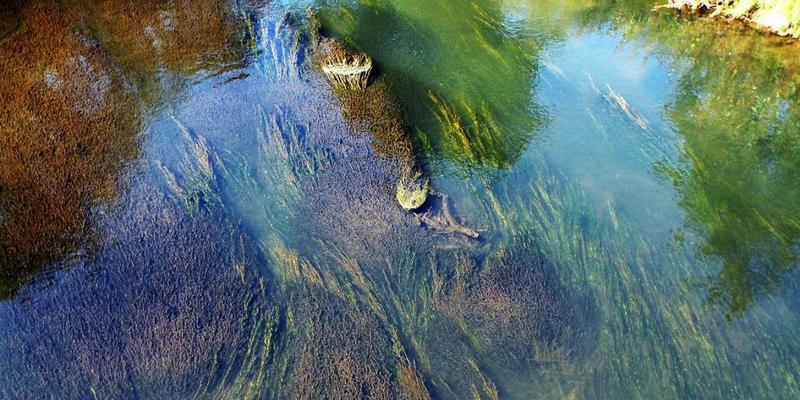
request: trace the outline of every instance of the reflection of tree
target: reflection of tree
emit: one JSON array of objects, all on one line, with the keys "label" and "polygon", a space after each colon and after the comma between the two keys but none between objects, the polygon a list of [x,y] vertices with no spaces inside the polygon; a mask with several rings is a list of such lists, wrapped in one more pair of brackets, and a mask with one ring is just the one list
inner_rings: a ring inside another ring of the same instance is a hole
[{"label": "reflection of tree", "polygon": [[[117,194],[116,180],[125,163],[137,155],[136,135],[139,131],[142,106],[137,99],[142,87],[132,88],[122,70],[148,82],[157,82],[162,67],[177,74],[189,74],[200,68],[210,69],[225,66],[236,46],[229,45],[234,28],[222,2],[205,2],[206,6],[162,1],[133,2],[108,1],[62,4],[51,2],[34,2],[16,7],[17,13],[4,13],[2,20],[21,23],[0,23],[4,26],[14,26],[0,44],[0,150],[0,298],[9,297],[26,277],[85,243],[92,230],[88,220],[89,211],[96,204],[113,198]],[[155,20],[161,23],[153,33],[146,28]]]},{"label": "reflection of tree", "polygon": [[324,18],[325,26],[333,30],[334,35],[348,39],[375,59],[380,69],[385,72],[406,113],[408,123],[426,133],[433,149],[469,171],[486,168],[491,170],[509,168],[523,152],[533,130],[541,122],[542,114],[540,110],[531,111],[531,97],[537,41],[516,34],[504,24],[500,6],[491,2],[471,3],[463,7],[455,7],[446,2],[410,1],[388,5],[384,2],[359,2],[350,8],[344,8]]},{"label": "reflection of tree", "polygon": [[725,307],[729,318],[740,314],[760,296],[775,291],[784,276],[800,264],[800,135],[800,91],[798,48],[756,32],[740,31],[709,21],[687,19],[678,21],[670,15],[655,15],[643,12],[645,7],[632,7],[612,1],[602,1],[585,15],[585,22],[615,21],[615,26],[630,36],[662,45],[660,50],[682,63],[683,73],[667,115],[684,139],[684,149],[690,168],[670,171],[681,197],[680,204],[686,211],[689,219],[705,237],[702,254],[721,259],[722,269],[710,279],[709,302]]},{"label": "reflection of tree", "polygon": [[798,247],[800,240],[800,158],[800,116],[797,112],[797,92],[786,79],[792,73],[762,59],[746,57],[746,50],[724,48],[739,57],[721,58],[710,56],[698,57],[684,76],[675,102],[670,112],[673,122],[683,134],[687,156],[692,164],[691,169],[680,174],[677,181],[682,197],[681,204],[692,222],[699,224],[707,236],[702,250],[705,254],[720,257],[723,263],[722,271],[712,279],[710,301],[727,306],[729,317],[743,312],[758,296],[775,290],[785,274],[798,265]]},{"label": "reflection of tree", "polygon": [[[677,17],[671,12],[652,12],[652,0],[599,0],[592,2],[528,2],[520,6],[534,15],[554,16],[562,31],[574,26],[617,30],[627,37],[659,45],[654,48],[684,72],[667,116],[684,137],[689,169],[671,171],[689,220],[706,238],[702,253],[722,260],[723,269],[710,280],[710,302],[724,306],[731,317],[747,308],[758,296],[772,292],[785,274],[797,265],[800,236],[800,149],[798,103],[797,48],[761,34],[702,19]],[[361,2],[329,19],[334,34],[349,38],[376,59],[380,67],[389,72],[412,123],[429,134],[434,149],[472,170],[476,167],[508,168],[523,150],[530,131],[540,120],[528,110],[538,44],[557,40],[562,34],[532,18],[520,35],[504,23],[502,5],[452,7],[442,2],[411,3]]]}]

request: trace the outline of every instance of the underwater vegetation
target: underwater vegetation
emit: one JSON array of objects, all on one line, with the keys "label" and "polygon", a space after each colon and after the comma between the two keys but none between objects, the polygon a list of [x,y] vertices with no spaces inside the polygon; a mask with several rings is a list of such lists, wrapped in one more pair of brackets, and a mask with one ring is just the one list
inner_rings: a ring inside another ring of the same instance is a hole
[{"label": "underwater vegetation", "polygon": [[0,11],[0,41],[5,40],[6,37],[12,33],[18,28],[20,21],[18,17],[20,11],[27,1],[25,0],[10,0],[5,3],[3,8]]},{"label": "underwater vegetation", "polygon": [[475,340],[482,351],[496,362],[507,367],[514,364],[528,365],[564,361],[583,355],[592,348],[592,329],[586,329],[592,325],[593,312],[591,300],[581,298],[561,282],[549,260],[541,251],[536,241],[531,234],[523,233],[519,238],[510,240],[506,247],[501,247],[479,264],[472,258],[462,258],[456,267],[455,276],[444,284],[440,300],[442,310],[457,320]]},{"label": "underwater vegetation", "polygon": [[[510,168],[521,154],[536,128],[544,119],[544,112],[531,105],[531,83],[535,78],[535,54],[540,45],[537,37],[532,40],[516,36],[502,22],[501,5],[495,2],[475,2],[463,7],[451,7],[445,2],[400,2],[334,1],[319,12],[327,34],[370,55],[385,76],[402,109],[407,125],[413,127],[410,133],[418,146],[420,157],[434,169],[454,168],[462,173],[492,173]],[[458,41],[453,41],[451,27],[459,27]],[[447,29],[441,30],[426,25],[427,20]],[[449,162],[449,166],[437,164],[441,155]],[[424,6],[424,19],[419,9]],[[476,75],[487,79],[473,79]],[[459,49],[471,49],[467,53]]]},{"label": "underwater vegetation", "polygon": [[[314,56],[331,85],[338,93],[342,100],[344,115],[356,129],[361,129],[372,134],[377,150],[400,164],[401,171],[396,190],[396,199],[403,209],[410,211],[420,208],[427,199],[429,182],[419,167],[410,138],[405,131],[401,118],[401,113],[390,95],[389,89],[384,80],[375,81],[368,89],[372,67],[372,60],[368,55],[349,49],[334,39],[324,37],[314,45]],[[310,15],[311,20],[317,20],[315,15]]]},{"label": "underwater vegetation", "polygon": [[242,59],[242,48],[232,9],[224,2],[205,2],[200,6],[185,2],[155,1],[134,5],[119,1],[43,2],[20,2],[9,3],[9,15],[0,18],[9,29],[0,43],[1,94],[0,161],[0,297],[8,297],[27,277],[58,258],[92,242],[92,227],[88,219],[91,208],[114,198],[118,193],[118,181],[121,171],[138,156],[138,136],[146,106],[175,95],[189,75],[201,70],[214,71]]},{"label": "underwater vegetation", "polygon": [[117,192],[116,180],[126,163],[137,155],[136,135],[140,126],[137,96],[128,86],[107,52],[79,31],[75,31],[72,16],[54,5],[44,2],[25,7],[21,15],[21,25],[10,37],[0,43],[0,98],[0,202],[0,297],[7,298],[31,274],[86,242],[91,233],[87,218],[90,208],[97,203],[113,198]]},{"label": "underwater vegetation", "polygon": [[[314,2],[221,1],[215,2],[82,0],[25,5],[21,18],[0,18],[0,96],[0,176],[0,258],[11,273],[0,309],[0,398],[343,398],[794,398],[798,392],[797,276],[798,254],[798,59],[793,41],[710,19],[652,11],[653,1],[333,0]],[[319,11],[320,21],[305,12],[309,4]]]},{"label": "underwater vegetation", "polygon": [[0,310],[4,322],[0,337],[4,359],[0,366],[0,397],[17,399],[50,397],[67,398],[122,398],[207,397],[236,389],[234,376],[253,372],[245,354],[257,351],[256,346],[248,343],[264,321],[270,321],[273,312],[267,301],[269,295],[258,254],[238,228],[226,220],[224,213],[206,207],[190,217],[181,203],[139,186],[134,193],[111,208],[122,208],[121,212],[98,222],[104,239],[93,257],[72,261],[69,269],[46,283],[46,296],[33,296],[30,286],[11,305]]},{"label": "underwater vegetation", "polygon": [[477,397],[490,398],[516,397],[521,394],[512,391],[502,377],[510,371],[525,377],[554,365],[569,370],[574,363],[588,358],[596,346],[597,336],[596,309],[592,298],[576,291],[560,278],[552,258],[542,253],[538,241],[531,232],[521,232],[504,245],[490,251],[437,252],[435,266],[426,280],[433,298],[432,309],[417,316],[419,325],[415,341],[426,369],[430,372],[434,393],[440,397],[453,398]]},{"label": "underwater vegetation", "polygon": [[[445,397],[461,397],[471,394],[469,386],[461,387],[448,374],[465,368],[471,379],[483,380],[497,391],[490,373],[501,365],[535,369],[546,363],[567,363],[586,356],[593,345],[590,300],[574,293],[560,281],[544,255],[536,252],[536,245],[531,235],[523,233],[509,250],[499,250],[486,261],[480,261],[485,250],[451,236],[439,236],[436,231],[419,227],[412,215],[393,206],[392,173],[374,174],[379,168],[380,152],[368,157],[338,158],[338,152],[354,153],[357,148],[374,150],[369,141],[360,141],[356,135],[344,140],[325,136],[326,140],[339,144],[329,156],[332,161],[304,190],[304,207],[301,214],[311,217],[308,235],[319,239],[298,243],[297,254],[314,254],[314,259],[283,262],[293,267],[282,269],[291,276],[301,276],[367,309],[358,313],[363,318],[373,312],[382,317],[371,326],[397,332],[396,344],[409,359],[425,367],[418,374],[431,383],[427,390]],[[432,343],[456,332],[461,338],[454,340],[462,345],[447,344],[440,348]],[[433,315],[452,320],[452,325],[430,325],[422,323]],[[283,131],[314,132],[313,128],[304,129],[284,126]],[[452,258],[453,249],[463,249],[463,261]],[[438,367],[430,364],[446,356],[451,361]],[[297,288],[288,288],[286,292],[303,299]],[[365,190],[349,191],[351,180]],[[478,344],[462,339],[475,336]],[[275,250],[274,254],[286,254],[286,250]],[[311,327],[330,325],[323,321]],[[356,292],[347,296],[349,286]],[[515,329],[526,330],[521,337]],[[293,153],[306,158],[309,153]],[[483,355],[475,360],[474,351]],[[476,371],[472,365],[484,365]]]},{"label": "underwater vegetation", "polygon": [[252,8],[249,1],[216,0],[197,2],[182,0],[148,0],[134,3],[116,0],[79,0],[69,6],[83,19],[91,33],[125,70],[136,84],[144,102],[149,105],[158,100],[155,95],[179,90],[185,81],[174,77],[186,77],[198,72],[217,73],[234,67],[242,62],[247,42],[246,38],[253,35],[241,27],[247,9]]},{"label": "underwater vegetation", "polygon": [[[413,160],[412,144],[404,134],[400,115],[392,106],[389,87],[379,78],[362,91],[333,91],[343,110],[339,116],[336,109],[323,111],[324,118],[308,118],[309,111],[320,107],[282,108],[264,118],[263,133],[279,149],[288,166],[310,166],[286,170],[302,206],[296,213],[301,235],[269,249],[289,301],[286,312],[288,336],[277,341],[279,347],[313,349],[312,343],[326,343],[319,372],[335,360],[347,367],[331,378],[338,385],[332,390],[330,379],[311,385],[297,383],[285,389],[301,397],[330,393],[336,397],[360,385],[366,397],[385,395],[425,398],[429,393],[451,398],[471,394],[469,385],[454,391],[455,382],[446,377],[451,371],[466,368],[472,378],[481,380],[498,392],[490,372],[507,361],[489,350],[476,362],[469,340],[458,351],[429,345],[427,337],[438,337],[454,331],[469,336],[461,327],[416,325],[434,313],[452,321],[456,319],[442,311],[472,308],[475,298],[496,302],[483,321],[464,329],[474,329],[487,349],[490,333],[479,331],[506,318],[517,307],[532,308],[507,323],[530,328],[531,336],[506,338],[524,351],[515,362],[535,371],[542,363],[567,362],[588,355],[594,333],[583,313],[589,311],[584,298],[572,293],[554,274],[554,269],[542,254],[535,253],[530,235],[520,235],[520,245],[499,261],[486,262],[483,283],[525,277],[536,280],[545,291],[512,290],[509,294],[493,290],[488,283],[460,302],[442,300],[441,310],[432,304],[442,289],[443,276],[453,276],[450,271],[437,272],[435,258],[449,259],[453,249],[461,249],[467,254],[488,252],[481,244],[419,224],[416,214],[406,212],[396,205],[395,183]],[[280,350],[277,361],[301,382],[318,382],[317,374],[295,369],[308,356]],[[479,280],[477,271],[447,284],[469,286]],[[557,304],[559,318],[546,315],[533,304]],[[452,357],[450,364],[442,368],[430,368],[430,360],[445,357]],[[370,351],[355,349],[338,353],[360,339]],[[334,129],[337,117],[347,122],[347,129]],[[332,301],[339,311],[335,318],[326,311]],[[313,72],[305,72],[306,78],[319,83]],[[385,372],[366,372],[384,364]],[[369,339],[358,336],[369,329]],[[388,352],[381,347],[389,345],[395,350]],[[351,357],[361,360],[356,368]],[[582,333],[572,324],[583,325]],[[305,324],[310,317],[317,322]]]},{"label": "underwater vegetation", "polygon": [[733,30],[725,26],[697,19],[688,23],[637,12],[635,8],[616,7],[614,2],[602,2],[586,13],[588,25],[611,19],[616,21],[616,27],[630,37],[663,45],[661,56],[674,61],[680,77],[673,99],[666,109],[668,117],[684,137],[683,152],[688,164],[660,163],[654,167],[673,182],[681,197],[679,204],[686,212],[689,220],[688,230],[705,238],[699,254],[721,261],[719,270],[710,271],[707,284],[710,303],[720,306],[730,318],[739,316],[759,299],[777,290],[781,281],[795,270],[800,262],[797,247],[800,242],[800,208],[800,188],[795,181],[800,171],[800,135],[800,116],[797,112],[800,93],[799,70],[796,45],[755,32]]},{"label": "underwater vegetation", "polygon": [[286,312],[288,316],[286,323],[287,339],[274,372],[276,377],[284,376],[288,378],[280,393],[293,398],[308,399],[323,397],[342,399],[362,398],[367,399],[426,399],[430,398],[419,374],[402,351],[396,337],[367,304],[327,291],[307,282],[305,287],[290,285],[287,289],[290,293]]}]

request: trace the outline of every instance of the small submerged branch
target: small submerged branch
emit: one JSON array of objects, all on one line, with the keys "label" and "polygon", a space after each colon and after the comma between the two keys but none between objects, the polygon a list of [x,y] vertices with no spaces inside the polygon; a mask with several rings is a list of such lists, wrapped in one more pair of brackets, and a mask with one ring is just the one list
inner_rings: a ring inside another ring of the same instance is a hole
[{"label": "small submerged branch", "polygon": [[420,222],[430,227],[443,232],[463,235],[472,239],[480,239],[480,232],[462,224],[456,219],[452,212],[449,198],[446,194],[434,193],[432,195],[439,204],[432,205],[429,209],[424,212],[417,215]]}]

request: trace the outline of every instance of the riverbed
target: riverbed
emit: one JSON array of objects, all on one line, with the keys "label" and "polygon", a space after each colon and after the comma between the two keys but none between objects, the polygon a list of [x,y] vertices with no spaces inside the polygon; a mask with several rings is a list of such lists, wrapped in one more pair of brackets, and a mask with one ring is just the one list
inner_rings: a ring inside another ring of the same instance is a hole
[{"label": "riverbed", "polygon": [[[70,4],[14,2],[0,17],[0,392],[2,398],[586,398],[794,398],[800,396],[800,275],[800,45],[740,25],[653,8],[649,1],[402,0],[160,1],[81,0]],[[432,226],[399,206],[394,195],[402,170],[379,136],[354,121],[341,94],[332,89],[314,62],[315,39],[308,11],[319,17],[321,34],[371,56],[375,66],[370,84],[385,88],[387,109],[396,107],[416,160],[437,193],[445,194],[457,221],[481,233],[478,239]]]}]

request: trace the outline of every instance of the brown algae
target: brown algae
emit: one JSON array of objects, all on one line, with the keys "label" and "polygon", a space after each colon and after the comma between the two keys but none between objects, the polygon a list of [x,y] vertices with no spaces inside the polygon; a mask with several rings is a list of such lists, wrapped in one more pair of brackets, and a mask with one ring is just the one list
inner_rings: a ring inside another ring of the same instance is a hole
[{"label": "brown algae", "polygon": [[13,294],[16,286],[25,281],[26,277],[65,254],[75,250],[92,235],[88,216],[92,205],[113,198],[117,193],[116,181],[126,161],[133,159],[138,151],[135,137],[139,130],[139,110],[134,93],[127,89],[125,80],[118,72],[109,55],[100,47],[75,30],[76,20],[73,15],[47,3],[35,3],[23,9],[21,26],[0,45],[0,121],[0,211],[0,280],[6,288],[0,289],[0,298]]}]

